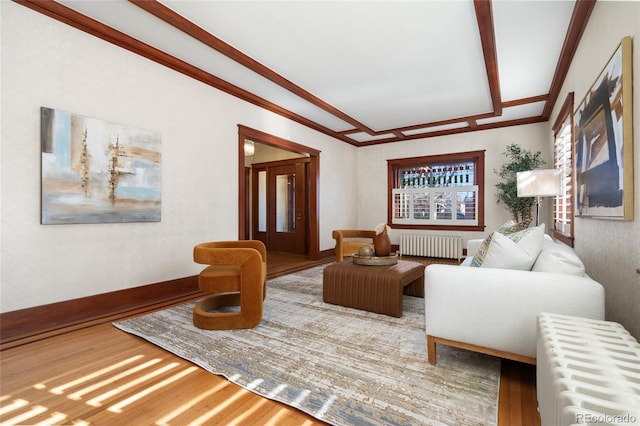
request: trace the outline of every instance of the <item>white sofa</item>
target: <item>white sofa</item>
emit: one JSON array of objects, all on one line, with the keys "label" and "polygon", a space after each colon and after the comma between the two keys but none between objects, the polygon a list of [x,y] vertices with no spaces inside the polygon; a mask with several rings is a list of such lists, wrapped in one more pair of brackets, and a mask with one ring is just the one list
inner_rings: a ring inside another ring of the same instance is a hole
[{"label": "white sofa", "polygon": [[442,344],[459,347],[518,361],[535,364],[536,350],[536,318],[539,313],[545,312],[604,320],[604,288],[584,273],[584,266],[570,248],[562,244],[553,242],[548,235],[544,235],[544,242],[531,270],[522,270],[469,266],[474,254],[483,240],[472,240],[468,242],[467,251],[470,255],[460,266],[435,264],[427,266],[425,272],[425,311],[428,358],[430,363],[436,364],[436,344]]}]

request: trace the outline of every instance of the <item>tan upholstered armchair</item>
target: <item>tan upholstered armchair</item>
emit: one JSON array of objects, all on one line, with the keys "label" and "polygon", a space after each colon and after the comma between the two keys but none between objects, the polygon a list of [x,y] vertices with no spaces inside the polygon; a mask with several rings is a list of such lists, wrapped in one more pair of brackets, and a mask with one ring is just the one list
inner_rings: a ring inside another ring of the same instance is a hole
[{"label": "tan upholstered armchair", "polygon": [[[200,290],[214,294],[203,299],[195,306],[193,314],[193,322],[196,327],[204,329],[230,329],[253,328],[261,321],[263,310],[263,301],[266,296],[266,248],[261,241],[248,240],[246,241],[227,241],[203,243],[194,247],[193,258],[196,263],[209,265],[199,275],[198,281]],[[239,306],[239,312],[211,312],[220,308]]]},{"label": "tan upholstered armchair", "polygon": [[336,255],[336,261],[342,261],[345,256],[350,256],[358,251],[360,247],[367,244],[373,246],[373,239],[376,235],[375,230],[334,230],[332,236],[336,241],[335,251]]}]

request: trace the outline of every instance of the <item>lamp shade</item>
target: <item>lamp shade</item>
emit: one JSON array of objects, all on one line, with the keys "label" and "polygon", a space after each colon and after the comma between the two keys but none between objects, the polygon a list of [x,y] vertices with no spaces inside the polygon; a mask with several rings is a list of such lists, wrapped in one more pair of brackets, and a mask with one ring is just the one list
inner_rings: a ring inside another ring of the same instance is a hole
[{"label": "lamp shade", "polygon": [[517,197],[540,197],[561,195],[561,175],[562,171],[558,169],[539,169],[529,171],[517,172]]}]

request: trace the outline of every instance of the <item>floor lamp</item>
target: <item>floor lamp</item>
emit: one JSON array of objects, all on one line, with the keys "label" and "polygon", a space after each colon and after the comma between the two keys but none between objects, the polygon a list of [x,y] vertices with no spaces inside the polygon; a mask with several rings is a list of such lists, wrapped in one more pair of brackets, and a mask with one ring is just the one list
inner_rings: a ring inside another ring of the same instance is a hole
[{"label": "floor lamp", "polygon": [[539,212],[541,204],[541,198],[548,196],[556,196],[561,195],[561,175],[562,171],[558,169],[539,169],[529,171],[517,172],[517,197],[536,197],[536,226],[539,226]]}]

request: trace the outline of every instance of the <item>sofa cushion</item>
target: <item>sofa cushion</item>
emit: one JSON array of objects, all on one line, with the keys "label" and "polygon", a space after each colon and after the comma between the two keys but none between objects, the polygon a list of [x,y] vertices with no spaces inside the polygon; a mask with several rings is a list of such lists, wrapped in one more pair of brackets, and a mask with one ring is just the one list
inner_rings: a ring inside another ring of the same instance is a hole
[{"label": "sofa cushion", "polygon": [[543,248],[532,268],[532,271],[541,272],[552,272],[568,274],[579,276],[584,276],[586,272],[583,262],[579,258],[570,248],[561,246],[560,244],[551,244]]},{"label": "sofa cushion", "polygon": [[508,235],[504,235],[498,232],[492,233],[483,243],[474,256],[470,266],[509,269],[526,270],[530,271],[542,249],[545,229],[544,224],[537,227],[529,228]]}]

